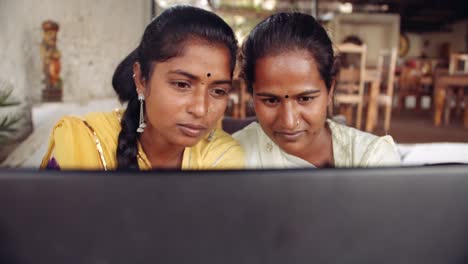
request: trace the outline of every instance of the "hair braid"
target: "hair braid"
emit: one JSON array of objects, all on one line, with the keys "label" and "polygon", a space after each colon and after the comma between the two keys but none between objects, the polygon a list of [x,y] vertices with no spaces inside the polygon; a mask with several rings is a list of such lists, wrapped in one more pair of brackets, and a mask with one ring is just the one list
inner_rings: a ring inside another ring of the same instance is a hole
[{"label": "hair braid", "polygon": [[139,111],[139,104],[138,100],[134,99],[129,101],[126,111],[125,111],[121,120],[121,130],[118,137],[117,155],[118,169],[139,169],[137,158],[138,148],[137,144],[140,134],[136,132],[138,126],[138,122],[137,118]]}]

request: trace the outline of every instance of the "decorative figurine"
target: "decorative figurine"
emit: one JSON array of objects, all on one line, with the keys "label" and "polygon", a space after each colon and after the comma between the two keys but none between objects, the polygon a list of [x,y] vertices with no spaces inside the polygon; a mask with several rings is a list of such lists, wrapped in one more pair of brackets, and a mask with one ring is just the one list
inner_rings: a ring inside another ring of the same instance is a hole
[{"label": "decorative figurine", "polygon": [[61,56],[60,52],[57,48],[57,33],[59,29],[59,23],[49,20],[47,20],[42,23],[43,34],[43,38],[42,42],[40,46],[40,53],[42,58],[43,66],[43,72],[45,77],[43,81],[45,85],[45,89],[43,91],[43,101],[61,101],[62,93],[62,81],[60,77],[61,64],[60,61]]}]

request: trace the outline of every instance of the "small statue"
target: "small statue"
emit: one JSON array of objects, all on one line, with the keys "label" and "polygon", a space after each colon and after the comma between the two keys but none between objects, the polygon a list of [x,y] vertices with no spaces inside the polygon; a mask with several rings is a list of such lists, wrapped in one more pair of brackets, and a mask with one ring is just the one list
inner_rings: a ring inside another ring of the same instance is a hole
[{"label": "small statue", "polygon": [[40,53],[42,58],[43,64],[43,72],[45,76],[44,82],[46,86],[45,88],[46,90],[53,89],[62,89],[62,82],[60,78],[60,73],[61,65],[60,61],[61,55],[56,45],[57,41],[57,33],[59,29],[59,24],[51,20],[47,20],[42,23],[43,34],[43,38],[42,42],[40,46]]}]

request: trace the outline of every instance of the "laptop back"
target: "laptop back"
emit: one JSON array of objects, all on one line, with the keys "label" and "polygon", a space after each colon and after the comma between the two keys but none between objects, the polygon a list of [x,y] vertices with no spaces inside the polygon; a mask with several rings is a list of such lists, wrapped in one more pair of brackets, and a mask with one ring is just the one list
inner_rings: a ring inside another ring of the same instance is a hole
[{"label": "laptop back", "polygon": [[164,171],[141,173],[55,172],[1,171],[0,179],[0,263],[207,263],[425,263],[468,263],[468,171],[466,165],[417,168],[242,171],[178,172]]}]

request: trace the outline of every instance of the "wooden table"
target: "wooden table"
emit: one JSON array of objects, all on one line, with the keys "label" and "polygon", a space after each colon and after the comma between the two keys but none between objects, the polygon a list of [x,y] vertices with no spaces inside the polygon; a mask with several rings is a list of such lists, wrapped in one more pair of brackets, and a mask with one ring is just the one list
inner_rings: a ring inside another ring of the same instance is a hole
[{"label": "wooden table", "polygon": [[[435,107],[434,118],[434,125],[440,127],[442,122],[442,116],[446,99],[447,94],[447,90],[455,86],[455,87],[464,86],[468,86],[468,74],[463,74],[453,75],[443,74],[445,75],[440,75],[436,77],[435,83],[434,94],[434,103]],[[464,125],[465,128],[468,128],[468,96],[465,95]],[[445,120],[445,124],[447,125],[449,120]]]}]

